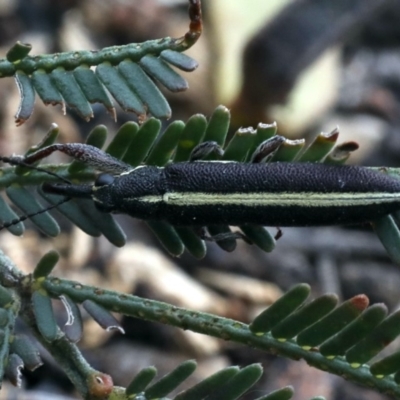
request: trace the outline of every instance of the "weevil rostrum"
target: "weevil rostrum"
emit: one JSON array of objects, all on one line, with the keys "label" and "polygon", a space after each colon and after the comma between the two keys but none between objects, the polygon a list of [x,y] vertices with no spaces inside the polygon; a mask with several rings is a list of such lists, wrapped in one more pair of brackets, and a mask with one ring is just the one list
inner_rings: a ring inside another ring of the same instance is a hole
[{"label": "weevil rostrum", "polygon": [[177,226],[187,226],[200,227],[223,224],[234,225],[252,224],[283,227],[291,227],[357,224],[371,221],[400,209],[400,180],[364,167],[293,162],[269,163],[260,162],[280,145],[284,138],[277,136],[260,146],[253,156],[253,162],[249,163],[218,161],[201,161],[202,157],[213,150],[222,151],[214,142],[206,142],[193,151],[190,162],[173,163],[163,167],[144,165],[133,167],[92,146],[84,144],[54,144],[39,150],[25,158],[18,157],[2,159],[11,163],[29,165],[56,151],[60,151],[103,172],[93,184],[74,185],[69,183],[55,184],[45,184],[43,188],[46,192],[63,195],[72,198],[83,198],[92,199],[100,211],[111,213],[123,213],[142,220],[165,221]]}]

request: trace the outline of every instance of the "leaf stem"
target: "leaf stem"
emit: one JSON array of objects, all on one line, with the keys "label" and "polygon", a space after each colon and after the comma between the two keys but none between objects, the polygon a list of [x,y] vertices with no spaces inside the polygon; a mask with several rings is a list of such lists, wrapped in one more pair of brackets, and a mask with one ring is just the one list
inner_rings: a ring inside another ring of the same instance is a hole
[{"label": "leaf stem", "polygon": [[320,354],[316,349],[306,350],[302,348],[293,340],[280,341],[272,337],[270,333],[259,336],[254,335],[246,324],[214,315],[185,309],[173,306],[166,303],[119,293],[90,286],[82,285],[76,282],[55,278],[48,278],[42,285],[52,296],[68,295],[72,299],[79,303],[89,299],[111,311],[138,318],[162,323],[227,340],[237,342],[296,360],[303,359],[310,365],[340,376],[367,387],[374,387],[381,392],[400,398],[400,386],[396,384],[392,376],[379,379],[371,374],[368,366],[364,365],[359,368],[353,368],[341,357],[329,359]]},{"label": "leaf stem", "polygon": [[16,63],[11,62],[6,59],[0,59],[0,78],[13,76],[19,70],[30,76],[34,71],[43,70],[49,73],[59,67],[71,70],[83,65],[90,66],[96,66],[104,62],[109,62],[113,65],[117,65],[126,59],[136,62],[146,55],[151,54],[157,57],[163,50],[173,50],[181,52],[193,46],[199,38],[202,31],[201,4],[201,0],[189,0],[189,10],[190,24],[188,32],[182,37],[177,39],[167,37],[159,39],[147,41],[143,43],[132,43],[120,46],[112,46],[104,48],[100,50],[88,50],[47,54],[35,56],[27,56],[23,58]]}]

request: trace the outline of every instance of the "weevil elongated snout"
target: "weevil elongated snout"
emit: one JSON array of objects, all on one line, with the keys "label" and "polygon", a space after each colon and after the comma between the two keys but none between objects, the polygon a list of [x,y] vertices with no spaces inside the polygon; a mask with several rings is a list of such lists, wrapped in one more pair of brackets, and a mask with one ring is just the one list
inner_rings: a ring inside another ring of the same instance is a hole
[{"label": "weevil elongated snout", "polygon": [[44,183],[42,186],[43,191],[47,193],[52,194],[63,195],[69,198],[81,198],[92,199],[92,191],[93,185],[84,185],[62,184],[58,184]]}]

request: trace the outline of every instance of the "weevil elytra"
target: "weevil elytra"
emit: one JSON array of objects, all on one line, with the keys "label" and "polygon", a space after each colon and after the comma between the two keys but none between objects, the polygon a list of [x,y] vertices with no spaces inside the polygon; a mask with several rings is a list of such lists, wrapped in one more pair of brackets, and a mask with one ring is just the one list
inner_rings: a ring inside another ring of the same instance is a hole
[{"label": "weevil elytra", "polygon": [[300,163],[265,163],[259,162],[278,147],[284,138],[276,136],[258,149],[253,157],[254,163],[211,161],[199,161],[201,157],[218,148],[217,144],[209,143],[203,144],[193,152],[191,161],[172,164],[162,167],[142,165],[134,168],[92,146],[83,144],[55,144],[40,150],[21,160],[26,164],[34,163],[55,151],[61,151],[103,172],[93,185],[51,184],[44,185],[44,191],[67,196],[92,199],[100,211],[114,213],[122,213],[144,220],[164,220],[174,225],[187,226],[202,226],[225,224],[234,225],[251,224],[275,226],[314,226],[365,223],[400,209],[400,180],[364,167]]}]

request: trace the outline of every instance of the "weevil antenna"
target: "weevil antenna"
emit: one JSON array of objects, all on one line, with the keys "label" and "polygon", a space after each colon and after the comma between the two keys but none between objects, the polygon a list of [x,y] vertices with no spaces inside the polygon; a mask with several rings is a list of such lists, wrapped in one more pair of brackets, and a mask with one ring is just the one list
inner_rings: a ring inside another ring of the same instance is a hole
[{"label": "weevil antenna", "polygon": [[23,157],[19,156],[15,156],[11,157],[0,156],[0,161],[2,161],[11,165],[18,166],[20,166],[39,171],[55,177],[60,180],[66,183],[71,184],[71,183],[72,182],[56,173],[40,167],[26,163],[23,161]]},{"label": "weevil antenna", "polygon": [[58,207],[59,206],[71,200],[71,198],[67,197],[66,197],[56,203],[45,208],[41,210],[31,213],[19,216],[19,217],[1,225],[0,226],[0,230],[11,227],[12,226],[31,218],[44,213]]},{"label": "weevil antenna", "polygon": [[[48,170],[28,163],[25,163],[22,156],[11,156],[13,157],[0,156],[0,161],[16,166],[20,166],[25,167],[39,171],[55,177],[60,180],[66,183],[71,184],[71,182],[67,179],[54,172]],[[69,197],[65,197],[59,201],[55,204],[49,206],[41,210],[31,213],[19,216],[19,217],[10,221],[0,225],[0,230],[11,227],[12,226],[31,218],[49,211],[67,202],[72,199]]]}]

